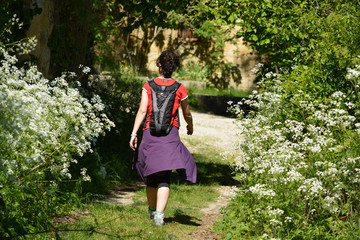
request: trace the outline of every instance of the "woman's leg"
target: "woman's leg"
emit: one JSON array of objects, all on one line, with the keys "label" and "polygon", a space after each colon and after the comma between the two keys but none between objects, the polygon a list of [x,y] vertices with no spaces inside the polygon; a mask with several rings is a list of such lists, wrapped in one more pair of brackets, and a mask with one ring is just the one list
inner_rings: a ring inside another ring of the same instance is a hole
[{"label": "woman's leg", "polygon": [[[170,179],[171,171],[164,171],[153,174],[148,177],[148,185],[146,189],[149,207],[149,215],[151,219],[153,215],[155,225],[160,226],[164,224],[164,212],[166,208],[169,197],[170,191]],[[156,204],[156,212],[153,212],[151,208]],[[157,186],[157,188],[154,187]]]},{"label": "woman's leg", "polygon": [[170,192],[170,188],[165,186],[161,187],[159,187],[157,193],[156,211],[162,213],[164,213],[168,202]]},{"label": "woman's leg", "polygon": [[157,193],[156,212],[160,213],[164,213],[165,210],[168,202],[170,191],[170,181],[171,171],[162,171],[164,172],[159,172],[155,174],[157,178],[157,186],[158,188]]},{"label": "woman's leg", "polygon": [[171,171],[167,171],[159,174],[158,176],[159,181],[157,195],[157,201],[156,212],[154,216],[154,224],[160,226],[164,224],[164,220],[165,216],[164,213],[168,202],[170,191],[170,179]]},{"label": "woman's leg", "polygon": [[153,187],[147,186],[146,189],[147,197],[149,208],[153,208],[152,209],[156,207],[157,203],[157,193],[158,189]]}]

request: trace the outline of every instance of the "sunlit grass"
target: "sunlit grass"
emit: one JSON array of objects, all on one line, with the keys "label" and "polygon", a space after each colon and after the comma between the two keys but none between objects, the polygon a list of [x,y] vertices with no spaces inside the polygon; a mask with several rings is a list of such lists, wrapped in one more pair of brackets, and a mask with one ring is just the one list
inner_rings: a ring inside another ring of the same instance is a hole
[{"label": "sunlit grass", "polygon": [[[198,184],[193,184],[179,180],[176,172],[173,172],[170,197],[166,212],[165,220],[166,224],[160,227],[154,225],[152,221],[148,220],[147,213],[147,205],[145,188],[138,190],[133,196],[134,203],[129,206],[122,206],[114,204],[102,203],[95,201],[84,207],[89,210],[90,214],[82,217],[72,224],[64,224],[56,227],[62,230],[57,233],[61,239],[152,239],[189,239],[188,233],[196,230],[201,223],[201,219],[204,215],[200,209],[208,207],[209,203],[215,201],[219,195],[216,188],[220,185],[230,184],[232,180],[228,165],[224,164],[221,159],[218,152],[209,145],[205,145],[201,150],[207,154],[193,153],[198,169]],[[44,239],[55,238],[55,233],[49,234],[36,235],[36,239]],[[189,144],[197,144],[196,141]]]},{"label": "sunlit grass", "polygon": [[[214,187],[205,185],[198,184],[194,185],[190,184],[174,183],[171,188],[171,197],[167,208],[165,221],[166,225],[159,227],[154,225],[147,217],[147,206],[145,189],[138,190],[134,197],[134,204],[130,206],[122,206],[111,204],[94,202],[86,206],[90,213],[88,216],[83,216],[75,224],[57,226],[64,231],[59,232],[59,236],[64,239],[166,239],[186,239],[186,234],[191,231],[195,231],[200,224],[203,214],[200,209],[206,207],[209,202],[213,201],[219,196]],[[36,239],[48,239],[52,234],[42,235],[38,235]]]}]

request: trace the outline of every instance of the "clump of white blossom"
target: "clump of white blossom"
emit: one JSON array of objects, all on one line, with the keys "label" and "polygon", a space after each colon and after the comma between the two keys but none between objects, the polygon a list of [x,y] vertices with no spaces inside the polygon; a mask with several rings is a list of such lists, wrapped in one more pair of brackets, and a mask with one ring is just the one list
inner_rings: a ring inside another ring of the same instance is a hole
[{"label": "clump of white blossom", "polygon": [[[337,157],[339,153],[344,152],[349,142],[343,142],[341,137],[360,139],[360,129],[358,103],[352,101],[348,94],[339,91],[335,92],[325,101],[320,102],[301,91],[296,92],[284,99],[283,90],[280,86],[281,78],[280,74],[268,73],[263,81],[272,81],[272,89],[259,93],[255,91],[249,99],[231,106],[230,110],[238,116],[238,123],[242,137],[237,140],[237,145],[232,152],[227,152],[223,157],[233,159],[238,179],[246,183],[245,187],[239,187],[238,197],[248,202],[253,209],[251,213],[256,215],[263,223],[275,229],[272,233],[266,232],[260,239],[269,239],[276,236],[276,229],[287,224],[293,224],[295,219],[300,224],[308,224],[311,217],[321,213],[327,215],[349,212],[349,202],[352,197],[352,189],[358,189],[360,182],[360,152],[354,152]],[[356,90],[360,74],[360,65],[348,70],[347,79],[352,81]],[[242,109],[244,105],[250,106],[257,111],[246,114]]]},{"label": "clump of white blossom", "polygon": [[[93,152],[92,148],[99,136],[115,125],[104,113],[104,105],[99,96],[81,89],[80,83],[74,81],[76,74],[71,72],[65,72],[60,76],[51,80],[45,78],[38,68],[25,61],[29,57],[20,55],[31,53],[35,49],[37,42],[35,37],[25,38],[14,42],[11,35],[15,27],[22,28],[18,18],[15,14],[0,30],[0,236],[7,238],[13,238],[22,235],[38,233],[53,228],[52,220],[55,214],[67,213],[79,204],[81,187],[80,181],[91,181],[86,165],[79,169],[78,158],[87,152]],[[107,173],[104,166],[101,166],[97,173],[105,179]],[[80,66],[84,75],[90,72],[90,67]],[[96,170],[92,165],[89,172],[96,174]],[[18,62],[18,56],[23,60]],[[76,177],[71,175],[75,173]]]},{"label": "clump of white blossom", "polygon": [[[70,164],[78,162],[72,157],[77,155],[81,156],[86,152],[91,150],[92,143],[96,141],[96,138],[114,125],[103,112],[104,106],[99,97],[95,95],[90,99],[83,97],[78,89],[70,86],[66,78],[69,74],[65,74],[52,80],[46,79],[38,70],[36,66],[19,67],[17,56],[10,54],[0,43],[0,169],[4,175],[0,179],[0,187],[5,182],[20,182],[28,177],[42,176],[50,172],[53,176],[70,179],[71,175],[69,171]],[[15,47],[22,53],[27,53],[34,48],[36,41],[31,38],[27,44],[20,42]],[[91,181],[84,167],[81,172],[84,181]],[[83,68],[83,72],[88,72],[89,68]],[[102,175],[106,174],[105,170],[101,168]]]}]

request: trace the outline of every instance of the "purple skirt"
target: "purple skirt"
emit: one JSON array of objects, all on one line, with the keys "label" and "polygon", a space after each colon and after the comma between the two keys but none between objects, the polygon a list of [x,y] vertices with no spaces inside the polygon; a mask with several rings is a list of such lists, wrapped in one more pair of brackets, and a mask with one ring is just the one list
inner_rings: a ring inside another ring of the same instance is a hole
[{"label": "purple skirt", "polygon": [[144,130],[142,140],[135,152],[133,161],[134,167],[146,185],[147,183],[147,176],[157,172],[168,170],[177,170],[181,178],[194,183],[196,182],[197,170],[195,162],[191,154],[181,141],[179,135],[179,129],[174,126],[167,136],[152,136],[149,129]]}]

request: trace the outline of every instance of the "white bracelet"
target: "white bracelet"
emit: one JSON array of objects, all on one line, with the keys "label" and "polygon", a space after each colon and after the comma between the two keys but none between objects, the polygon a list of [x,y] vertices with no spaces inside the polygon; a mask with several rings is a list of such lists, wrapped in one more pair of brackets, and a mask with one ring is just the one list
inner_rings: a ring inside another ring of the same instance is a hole
[{"label": "white bracelet", "polygon": [[132,133],[131,136],[132,137],[136,137],[138,135],[136,133]]}]

